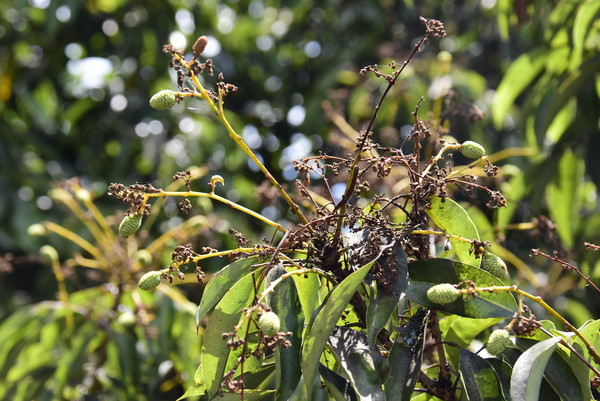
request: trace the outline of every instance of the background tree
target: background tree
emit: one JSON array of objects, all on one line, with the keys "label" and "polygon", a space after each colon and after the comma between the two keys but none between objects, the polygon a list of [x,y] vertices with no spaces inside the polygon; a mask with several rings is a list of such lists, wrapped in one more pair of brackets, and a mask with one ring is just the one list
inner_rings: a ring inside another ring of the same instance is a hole
[{"label": "background tree", "polygon": [[[161,48],[166,43],[189,48],[199,33],[211,36],[206,54],[240,90],[228,98],[229,117],[255,151],[280,180],[293,186],[292,159],[322,150],[345,152],[339,127],[329,121],[339,113],[357,130],[368,120],[381,81],[358,76],[363,65],[404,60],[420,27],[418,15],[444,20],[449,36],[428,46],[410,66],[380,114],[377,128],[384,146],[399,146],[409,132],[415,103],[426,94],[420,113],[440,116],[446,110],[448,132],[460,142],[470,138],[483,144],[490,153],[504,149],[514,155],[503,166],[508,181],[499,184],[510,205],[495,212],[480,212],[487,199],[471,197],[468,210],[486,240],[500,239],[514,279],[561,306],[566,316],[579,324],[598,314],[592,296],[557,264],[542,258],[527,259],[530,247],[559,252],[597,281],[599,277],[598,254],[583,249],[582,242],[599,243],[597,188],[599,181],[595,152],[598,148],[598,3],[593,1],[513,2],[502,0],[494,2],[388,2],[354,1],[325,3],[262,1],[157,2],[95,1],[80,2],[18,1],[0,5],[0,93],[1,183],[4,194],[0,203],[0,247],[7,272],[0,285],[2,316],[31,301],[54,299],[57,288],[50,269],[42,269],[40,258],[22,257],[50,241],[63,260],[79,252],[76,246],[55,236],[42,240],[30,237],[26,227],[43,220],[58,222],[86,239],[93,240],[84,223],[54,204],[51,182],[79,176],[104,215],[116,213],[115,202],[103,196],[110,182],[151,182],[166,186],[173,172],[197,165],[204,175],[221,174],[229,183],[227,196],[250,208],[261,208],[254,190],[263,180],[241,151],[221,138],[227,133],[207,115],[210,111],[200,102],[177,105],[171,113],[156,112],[148,106],[148,98],[158,90],[173,87]],[[224,222],[233,213],[224,207],[214,229],[201,232],[195,241],[200,247],[234,243]],[[155,238],[182,222],[175,203],[167,204],[147,240]],[[99,276],[84,274],[78,287],[96,287],[116,273],[108,269]],[[259,238],[265,233],[236,214],[236,229]],[[267,208],[261,211],[276,221],[289,218],[284,209]],[[206,216],[213,206],[199,201],[193,212]],[[467,118],[480,109],[486,117],[472,125]],[[539,238],[519,229],[538,228]],[[123,214],[117,214],[106,221],[115,226]],[[151,369],[169,358],[162,356]],[[31,325],[41,325],[45,315]],[[136,384],[148,382],[143,376]]]}]

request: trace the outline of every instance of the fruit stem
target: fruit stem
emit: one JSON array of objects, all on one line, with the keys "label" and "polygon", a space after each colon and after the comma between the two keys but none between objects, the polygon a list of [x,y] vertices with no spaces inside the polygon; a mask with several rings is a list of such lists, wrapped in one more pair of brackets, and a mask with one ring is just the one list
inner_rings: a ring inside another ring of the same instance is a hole
[{"label": "fruit stem", "polygon": [[285,233],[287,230],[279,224],[267,218],[262,215],[236,203],[213,193],[198,192],[194,191],[177,192],[161,191],[154,193],[144,193],[143,195],[146,200],[153,197],[178,196],[185,197],[200,197],[209,198],[225,204],[237,210],[241,211],[262,221],[280,231]]}]

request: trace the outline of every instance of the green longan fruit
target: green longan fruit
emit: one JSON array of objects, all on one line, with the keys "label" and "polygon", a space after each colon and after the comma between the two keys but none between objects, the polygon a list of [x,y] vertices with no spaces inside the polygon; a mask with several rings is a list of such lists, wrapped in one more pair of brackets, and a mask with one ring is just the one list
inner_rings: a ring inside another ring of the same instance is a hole
[{"label": "green longan fruit", "polygon": [[512,345],[508,331],[504,329],[497,329],[492,332],[489,337],[487,343],[486,348],[489,353],[493,355],[498,355],[504,351],[508,346]]},{"label": "green longan fruit", "polygon": [[177,101],[177,92],[170,90],[161,90],[152,96],[149,102],[151,107],[157,110],[165,110],[169,109],[173,107]]},{"label": "green longan fruit", "polygon": [[269,336],[273,336],[280,331],[280,320],[278,316],[273,312],[266,312],[261,315],[259,319],[258,324],[263,333]]},{"label": "green longan fruit", "polygon": [[506,264],[500,257],[490,252],[487,251],[483,254],[482,259],[481,268],[491,274],[498,279],[505,280],[509,278]]},{"label": "green longan fruit", "polygon": [[128,215],[124,217],[119,226],[119,233],[122,237],[126,238],[134,234],[138,231],[141,225],[142,216],[138,214],[134,214],[132,215]]},{"label": "green longan fruit", "polygon": [[444,283],[433,286],[427,290],[427,295],[428,299],[432,302],[437,304],[442,305],[448,304],[457,300],[460,294],[460,291],[454,287],[454,285],[448,283]]},{"label": "green longan fruit", "polygon": [[143,290],[147,291],[151,290],[155,288],[160,284],[161,280],[162,272],[160,271],[151,271],[144,274],[140,279],[138,283],[138,287]]},{"label": "green longan fruit", "polygon": [[476,142],[472,141],[466,141],[460,145],[459,151],[466,157],[473,159],[478,159],[486,154],[485,148],[480,144]]}]

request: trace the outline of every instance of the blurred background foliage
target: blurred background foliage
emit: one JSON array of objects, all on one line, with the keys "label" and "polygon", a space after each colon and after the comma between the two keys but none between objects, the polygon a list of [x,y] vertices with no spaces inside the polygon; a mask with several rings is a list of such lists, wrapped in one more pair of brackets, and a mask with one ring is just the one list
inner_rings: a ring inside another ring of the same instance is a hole
[{"label": "blurred background foliage", "polygon": [[[472,204],[470,211],[484,238],[497,241],[535,274],[536,280],[527,281],[522,269],[513,272],[519,285],[537,286],[536,291],[561,307],[577,323],[600,313],[586,289],[554,263],[528,257],[529,249],[556,250],[600,281],[599,255],[582,247],[584,241],[600,244],[600,216],[597,198],[600,181],[600,101],[600,2],[592,0],[529,0],[399,1],[346,0],[313,1],[255,0],[160,1],[92,0],[82,1],[16,0],[0,3],[0,254],[4,254],[0,285],[1,338],[21,338],[21,345],[0,349],[5,369],[17,362],[20,348],[52,349],[52,359],[10,374],[14,385],[16,378],[37,377],[40,393],[51,398],[41,378],[61,377],[64,392],[55,397],[69,399],[85,393],[157,399],[168,390],[189,382],[194,353],[184,342],[199,342],[193,335],[193,317],[171,297],[147,295],[143,302],[124,295],[110,301],[113,289],[99,284],[107,282],[124,292],[144,270],[134,267],[131,276],[115,274],[121,269],[132,269],[124,260],[95,276],[85,267],[78,286],[67,280],[68,291],[77,291],[73,307],[90,308],[70,321],[55,303],[57,287],[52,271],[37,254],[41,245],[52,243],[63,260],[80,255],[81,249],[59,236],[31,237],[26,228],[41,221],[57,222],[90,242],[96,240],[83,223],[51,195],[52,183],[77,176],[113,228],[120,220],[126,207],[105,195],[109,183],[151,182],[156,186],[168,186],[172,173],[196,166],[199,176],[223,175],[227,197],[279,221],[289,217],[285,209],[260,205],[254,192],[262,177],[209,114],[203,103],[184,102],[168,113],[152,110],[147,99],[159,89],[175,89],[174,76],[168,69],[168,56],[160,51],[164,43],[188,49],[200,33],[210,36],[205,56],[212,58],[226,80],[240,87],[225,102],[233,126],[275,174],[292,188],[295,174],[290,161],[317,152],[347,152],[343,134],[329,119],[341,115],[357,130],[364,127],[383,82],[357,73],[366,64],[402,63],[423,31],[418,16],[443,20],[449,36],[427,46],[409,66],[382,109],[375,129],[377,140],[387,146],[399,146],[410,131],[416,103],[424,96],[419,116],[438,118],[453,105],[475,105],[486,117],[472,125],[458,113],[450,113],[444,126],[457,141],[471,139],[482,143],[491,154],[507,148],[509,157],[501,161],[503,177],[495,182],[509,200],[508,208],[487,211],[484,196],[456,197]],[[195,246],[227,247],[234,243],[226,231],[232,227],[257,241],[266,233],[234,211],[215,205],[216,215],[196,237]],[[174,202],[167,203],[143,237],[133,243],[114,239],[129,257],[184,221]],[[139,322],[144,309],[154,309],[157,331],[119,326],[118,315],[130,310]],[[72,377],[60,369],[57,356],[89,368]],[[154,263],[165,263],[176,241],[153,250]],[[115,349],[131,350],[145,361],[136,367]],[[159,327],[168,327],[188,339],[168,342]],[[196,202],[193,215],[206,215],[214,209],[209,202]],[[555,232],[540,225],[539,216],[549,216],[556,224]],[[66,345],[81,338],[94,346],[69,349]],[[192,187],[207,191],[208,178],[200,178]],[[114,382],[120,371],[130,369],[125,382]],[[200,298],[195,286],[187,294],[193,300]],[[87,388],[66,385],[83,382],[87,373]],[[35,387],[20,383],[24,395]],[[55,322],[48,329],[32,333],[50,321]],[[533,231],[512,230],[520,227],[537,228]],[[168,321],[180,315],[178,326]],[[180,311],[168,316],[167,309]]]}]

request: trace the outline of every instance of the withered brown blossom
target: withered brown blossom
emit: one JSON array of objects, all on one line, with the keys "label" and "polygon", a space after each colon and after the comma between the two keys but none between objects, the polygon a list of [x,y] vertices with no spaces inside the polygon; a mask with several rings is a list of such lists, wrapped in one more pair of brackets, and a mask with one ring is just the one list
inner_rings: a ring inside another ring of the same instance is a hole
[{"label": "withered brown blossom", "polygon": [[443,24],[441,21],[434,19],[428,19],[420,16],[420,21],[425,25],[426,29],[426,35],[432,38],[438,39],[446,36],[446,32]]}]

